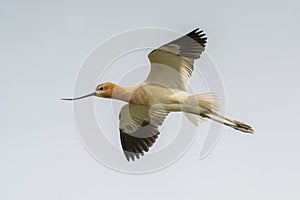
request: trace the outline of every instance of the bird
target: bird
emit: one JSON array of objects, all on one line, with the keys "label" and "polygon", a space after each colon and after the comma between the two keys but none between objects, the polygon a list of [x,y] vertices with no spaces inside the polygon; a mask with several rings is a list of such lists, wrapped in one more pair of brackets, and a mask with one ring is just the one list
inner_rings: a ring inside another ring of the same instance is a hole
[{"label": "bird", "polygon": [[196,119],[196,124],[200,123],[204,121],[211,120],[226,126],[245,133],[254,133],[253,129],[245,123],[220,115],[220,104],[216,95],[212,93],[192,94],[188,92],[188,84],[194,70],[194,62],[199,58],[206,48],[207,38],[203,30],[198,28],[186,34],[151,51],[148,55],[150,63],[150,72],[143,82],[133,86],[125,87],[111,82],[107,82],[97,85],[95,91],[87,95],[75,98],[65,98],[61,100],[70,101],[77,100],[93,96],[120,100],[127,103],[121,108],[119,115],[119,130],[121,147],[127,161],[134,161],[145,155],[157,140],[160,133],[159,128],[164,122],[169,113],[174,112],[183,112],[192,122]]}]

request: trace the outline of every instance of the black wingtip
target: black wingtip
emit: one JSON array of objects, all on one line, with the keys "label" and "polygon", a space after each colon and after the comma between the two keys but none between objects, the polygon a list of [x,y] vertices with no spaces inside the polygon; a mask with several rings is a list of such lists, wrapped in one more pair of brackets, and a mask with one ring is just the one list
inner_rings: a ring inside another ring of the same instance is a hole
[{"label": "black wingtip", "polygon": [[206,35],[203,30],[200,30],[200,28],[198,28],[194,29],[194,30],[187,34],[186,35],[194,40],[202,46],[204,47],[207,45],[205,45],[207,42],[207,37],[205,37]]},{"label": "black wingtip", "polygon": [[197,28],[192,31],[187,34],[198,34],[203,33],[203,30],[199,29],[201,28]]},{"label": "black wingtip", "polygon": [[[120,129],[120,132],[121,144],[125,157],[128,162],[132,161],[136,161],[134,160],[139,159],[143,156],[144,156],[144,153],[149,151],[150,147],[152,147],[158,137],[158,135],[161,133],[158,131],[153,135],[148,136],[150,137],[140,137],[137,135],[130,135],[122,131],[122,129]],[[143,136],[145,136],[147,135],[147,131],[146,133],[144,132]]]}]

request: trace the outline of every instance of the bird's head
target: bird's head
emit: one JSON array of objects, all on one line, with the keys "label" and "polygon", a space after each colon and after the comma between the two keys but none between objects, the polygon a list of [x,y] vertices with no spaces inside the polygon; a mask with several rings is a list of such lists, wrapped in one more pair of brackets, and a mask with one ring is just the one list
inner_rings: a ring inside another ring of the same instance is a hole
[{"label": "bird's head", "polygon": [[115,84],[110,82],[108,82],[100,84],[96,87],[95,92],[79,97],[75,98],[71,98],[63,99],[61,100],[77,100],[92,96],[94,96],[106,98],[111,98],[116,85]]},{"label": "bird's head", "polygon": [[115,88],[115,84],[110,82],[108,82],[100,84],[96,87],[95,92],[95,96],[100,97],[107,98],[111,98],[114,90]]}]

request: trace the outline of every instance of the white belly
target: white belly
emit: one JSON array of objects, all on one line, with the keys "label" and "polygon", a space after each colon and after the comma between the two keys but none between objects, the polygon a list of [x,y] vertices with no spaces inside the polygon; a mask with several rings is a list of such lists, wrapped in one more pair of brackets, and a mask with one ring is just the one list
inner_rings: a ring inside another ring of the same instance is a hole
[{"label": "white belly", "polygon": [[142,86],[149,96],[149,105],[160,104],[176,103],[180,103],[181,104],[185,102],[186,98],[190,95],[188,92],[177,90],[170,89],[157,84],[148,84]]}]

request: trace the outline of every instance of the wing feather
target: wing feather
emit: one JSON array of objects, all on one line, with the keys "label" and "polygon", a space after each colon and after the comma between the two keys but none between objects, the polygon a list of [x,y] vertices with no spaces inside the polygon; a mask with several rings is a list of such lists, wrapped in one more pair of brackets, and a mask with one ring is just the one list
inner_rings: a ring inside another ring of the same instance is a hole
[{"label": "wing feather", "polygon": [[158,137],[160,133],[157,127],[161,126],[164,120],[168,113],[162,110],[157,109],[153,109],[147,106],[137,105],[131,104],[127,104],[122,107],[119,115],[120,121],[119,125],[121,145],[125,156],[128,161],[138,159],[145,154],[144,153],[149,151],[150,147],[152,147]]},{"label": "wing feather", "polygon": [[189,33],[152,51],[148,56],[151,64],[151,69],[149,74],[145,82],[159,83],[169,88],[174,89],[178,89],[186,91],[189,79],[192,75],[194,68],[193,64],[196,59],[200,58],[200,56],[205,49],[207,40],[203,31],[199,31],[199,29],[195,29]]}]

